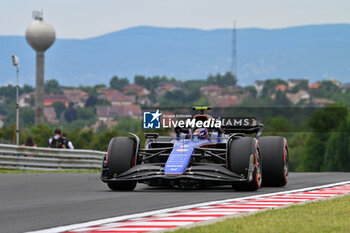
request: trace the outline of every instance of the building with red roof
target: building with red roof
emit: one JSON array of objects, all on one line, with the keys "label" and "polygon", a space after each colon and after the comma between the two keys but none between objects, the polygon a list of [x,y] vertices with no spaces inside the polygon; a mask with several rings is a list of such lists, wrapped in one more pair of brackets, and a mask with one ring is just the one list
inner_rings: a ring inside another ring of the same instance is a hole
[{"label": "building with red roof", "polygon": [[287,86],[283,84],[279,84],[281,85],[277,85],[275,89],[277,91],[285,92],[287,90]]},{"label": "building with red roof", "polygon": [[45,95],[44,98],[44,106],[50,106],[54,103],[57,102],[61,102],[65,104],[66,108],[70,107],[69,106],[69,102],[66,96],[62,95]]}]

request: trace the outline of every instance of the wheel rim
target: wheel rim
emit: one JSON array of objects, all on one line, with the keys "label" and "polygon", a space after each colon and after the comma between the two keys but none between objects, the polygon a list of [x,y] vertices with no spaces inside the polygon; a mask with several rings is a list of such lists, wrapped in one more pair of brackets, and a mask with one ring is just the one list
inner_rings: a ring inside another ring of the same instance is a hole
[{"label": "wheel rim", "polygon": [[289,164],[288,155],[288,151],[285,147],[284,151],[285,150],[284,166],[284,175],[286,180],[287,180],[289,171]]},{"label": "wheel rim", "polygon": [[262,181],[262,171],[261,167],[260,154],[258,149],[257,151],[257,155],[256,153],[257,159],[256,157],[257,169],[256,173],[258,185],[260,188]]}]

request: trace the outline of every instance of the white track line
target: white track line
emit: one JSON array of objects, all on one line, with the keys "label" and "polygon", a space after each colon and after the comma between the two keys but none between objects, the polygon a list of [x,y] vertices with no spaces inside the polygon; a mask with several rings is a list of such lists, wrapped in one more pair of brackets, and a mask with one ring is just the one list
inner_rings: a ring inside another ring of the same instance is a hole
[{"label": "white track line", "polygon": [[[343,185],[350,184],[350,181],[346,181],[344,182],[340,182],[324,185],[305,188],[286,191],[251,196],[238,198],[228,199],[217,201],[213,201],[195,204],[176,207],[152,211],[141,213],[109,218],[97,220],[81,223],[64,226],[56,227],[42,230],[27,232],[28,233],[56,233],[68,231],[76,229],[87,228],[94,226],[101,225],[108,223],[116,222],[130,219],[141,218],[149,216],[159,215],[171,212],[184,210],[188,209],[197,208],[210,205],[216,205],[229,202],[237,201],[241,201],[249,199],[254,199],[254,204],[258,198],[280,195],[291,194],[298,192],[304,192],[313,190],[318,189],[326,188]],[[320,198],[329,197],[337,194],[321,194],[318,192],[314,194],[306,194],[302,193],[301,196],[306,197],[310,197],[314,198],[318,197]],[[206,220],[216,218],[214,217],[188,217],[181,217],[178,219],[201,220]],[[176,219],[176,217],[162,217],[162,219],[172,219]],[[283,204],[289,205],[295,202],[281,202]],[[164,230],[164,228],[152,228],[152,230]],[[124,228],[120,228],[120,230],[124,230]],[[142,229],[138,228],[139,232]],[[177,214],[181,216],[181,213]]]}]

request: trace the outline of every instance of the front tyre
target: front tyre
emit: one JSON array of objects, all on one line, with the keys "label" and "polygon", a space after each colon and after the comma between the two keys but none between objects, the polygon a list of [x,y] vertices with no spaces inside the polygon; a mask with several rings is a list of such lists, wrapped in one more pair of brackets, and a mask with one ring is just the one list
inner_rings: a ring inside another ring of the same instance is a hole
[{"label": "front tyre", "polygon": [[276,136],[265,136],[259,138],[259,144],[261,149],[262,159],[262,173],[264,178],[263,183],[264,186],[282,187],[286,185],[288,181],[289,165],[289,159],[287,142],[284,137]]},{"label": "front tyre", "polygon": [[[133,139],[126,137],[114,137],[109,144],[106,161],[107,165],[108,174],[108,178],[112,178],[118,175],[123,173],[128,170],[135,165],[135,159],[136,143]],[[112,182],[107,182],[108,187],[112,190],[119,191],[131,191],[135,189],[137,182],[133,181],[116,181]]]},{"label": "front tyre", "polygon": [[229,150],[229,161],[228,166],[231,171],[248,179],[247,183],[237,182],[232,184],[233,189],[237,191],[254,191],[260,188],[262,180],[261,166],[260,157],[260,151],[259,147],[258,142],[255,138],[247,137],[241,137],[243,138],[234,139],[231,143]]}]

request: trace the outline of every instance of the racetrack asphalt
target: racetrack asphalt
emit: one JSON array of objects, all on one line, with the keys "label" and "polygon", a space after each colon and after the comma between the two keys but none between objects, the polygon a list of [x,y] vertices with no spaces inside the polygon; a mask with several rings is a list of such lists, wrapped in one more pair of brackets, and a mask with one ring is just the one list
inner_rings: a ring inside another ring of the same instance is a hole
[{"label": "racetrack asphalt", "polygon": [[264,187],[255,192],[234,192],[230,186],[224,186],[195,190],[188,190],[150,187],[139,183],[134,192],[114,192],[109,190],[105,184],[101,182],[97,173],[50,173],[26,174],[0,174],[0,232],[13,233],[31,231],[111,217],[126,215],[167,208],[210,201],[241,197],[303,188],[350,180],[350,173],[291,173],[287,186],[280,188]]}]

